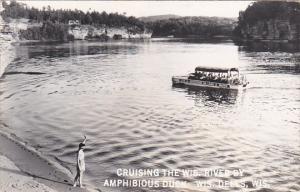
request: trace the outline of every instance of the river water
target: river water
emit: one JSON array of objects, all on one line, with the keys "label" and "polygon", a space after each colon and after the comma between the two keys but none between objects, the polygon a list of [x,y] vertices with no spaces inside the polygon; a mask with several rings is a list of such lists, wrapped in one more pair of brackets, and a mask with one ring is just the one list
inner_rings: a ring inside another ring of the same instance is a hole
[{"label": "river water", "polygon": [[[300,73],[299,69],[300,57],[299,45],[279,44],[272,45],[264,44],[255,44],[239,46],[230,41],[218,42],[200,42],[177,40],[156,39],[147,41],[88,42],[82,41],[60,44],[46,44],[40,43],[19,45],[15,48],[17,57],[6,69],[6,74],[0,79],[1,95],[0,121],[3,131],[13,133],[50,158],[54,158],[74,173],[75,169],[75,153],[84,133],[88,136],[86,151],[86,177],[83,179],[106,191],[275,191],[300,191]],[[151,179],[173,181],[187,181],[187,185],[173,188],[127,188],[103,187],[105,179],[134,179],[126,176],[118,177],[116,173],[118,168],[123,169],[199,170],[204,169],[243,169],[243,175],[223,177],[222,180],[247,183],[248,189],[240,186],[220,187],[195,186],[196,181],[217,182],[218,177],[190,176],[185,178],[181,176],[157,177]],[[197,65],[215,66],[219,67],[238,66],[250,83],[248,89],[239,92],[204,89],[192,89],[172,86],[170,78],[174,75],[184,75],[193,71]],[[263,181],[267,185],[253,186],[253,181]]]}]

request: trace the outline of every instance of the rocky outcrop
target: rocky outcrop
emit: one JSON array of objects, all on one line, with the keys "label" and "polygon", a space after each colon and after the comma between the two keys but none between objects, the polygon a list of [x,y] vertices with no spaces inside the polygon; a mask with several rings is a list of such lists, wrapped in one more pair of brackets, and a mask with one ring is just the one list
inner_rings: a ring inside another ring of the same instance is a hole
[{"label": "rocky outcrop", "polygon": [[[5,70],[5,69],[7,66],[9,64],[14,60],[15,56],[15,52],[14,47],[12,44],[14,41],[13,33],[9,31],[10,32],[0,32],[0,77],[1,77]],[[3,26],[8,26],[8,24],[7,23],[3,21],[2,17],[0,15],[0,31],[4,31],[3,28]]]},{"label": "rocky outcrop", "polygon": [[151,33],[144,32],[142,33],[135,33],[129,32],[129,30],[124,27],[106,27],[104,26],[100,27],[96,27],[88,25],[79,25],[75,26],[70,26],[69,29],[68,33],[73,36],[75,40],[92,39],[103,39],[101,40],[110,39],[116,39],[116,37],[118,37],[117,39],[140,39],[151,38]]},{"label": "rocky outcrop", "polygon": [[250,4],[245,11],[240,12],[238,20],[238,24],[234,31],[235,36],[244,40],[273,41],[300,41],[300,2],[272,1],[259,1]]},{"label": "rocky outcrop", "polygon": [[252,25],[247,24],[245,27],[241,28],[241,34],[244,39],[251,40],[266,40],[270,41],[274,40],[283,41],[300,41],[300,23],[292,23],[288,20],[278,19],[270,19],[272,20],[263,21],[259,21]]}]

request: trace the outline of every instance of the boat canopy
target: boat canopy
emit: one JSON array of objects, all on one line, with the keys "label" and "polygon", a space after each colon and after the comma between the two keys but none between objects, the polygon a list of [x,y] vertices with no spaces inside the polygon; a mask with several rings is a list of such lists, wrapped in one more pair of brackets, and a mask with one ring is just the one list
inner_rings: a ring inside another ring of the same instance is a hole
[{"label": "boat canopy", "polygon": [[209,67],[205,67],[199,66],[195,68],[195,71],[209,72],[213,72],[226,73],[230,71],[234,71],[239,72],[239,69],[237,68],[225,68]]}]

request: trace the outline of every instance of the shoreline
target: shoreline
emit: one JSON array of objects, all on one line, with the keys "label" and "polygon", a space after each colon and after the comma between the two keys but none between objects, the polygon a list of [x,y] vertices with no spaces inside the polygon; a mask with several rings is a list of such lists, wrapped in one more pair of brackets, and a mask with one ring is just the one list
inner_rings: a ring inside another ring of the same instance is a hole
[{"label": "shoreline", "polygon": [[[53,192],[67,191],[74,192],[88,192],[101,191],[85,183],[84,188],[73,187],[73,177],[69,171],[58,163],[50,160],[43,156],[37,151],[31,147],[23,143],[0,130],[0,158],[6,164],[2,165],[2,163],[0,169],[1,180],[3,176],[7,176],[5,179],[8,183],[12,183],[11,186],[20,186],[25,181],[29,181],[29,183],[34,183],[34,185],[30,185],[33,189],[38,185],[39,187],[35,189],[52,189]],[[14,178],[7,178],[8,174],[2,174],[2,171],[6,172],[10,172],[13,174],[19,174],[17,175],[24,179],[17,179],[18,183],[15,183]],[[3,183],[0,182],[0,188],[4,188]]]},{"label": "shoreline", "polygon": [[20,192],[24,191],[29,192],[41,192],[39,191],[47,192],[45,191],[52,192],[58,192],[51,188],[34,180],[34,178],[21,171],[11,160],[4,156],[0,154],[0,166],[1,164],[0,171],[0,176],[1,178],[0,183],[0,187],[4,192],[8,192],[12,191],[16,192]]}]

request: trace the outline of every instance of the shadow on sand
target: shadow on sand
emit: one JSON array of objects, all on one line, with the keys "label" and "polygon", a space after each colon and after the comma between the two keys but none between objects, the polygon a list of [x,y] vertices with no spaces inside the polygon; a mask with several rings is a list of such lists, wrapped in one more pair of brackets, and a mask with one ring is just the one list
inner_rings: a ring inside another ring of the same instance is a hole
[{"label": "shadow on sand", "polygon": [[72,186],[71,182],[70,184],[69,181],[65,180],[63,181],[65,182],[57,181],[47,178],[43,177],[28,173],[29,172],[17,171],[19,170],[10,169],[2,167],[0,167],[0,170],[7,172],[24,176],[30,176],[34,178],[37,178],[53,182],[62,184]]}]

